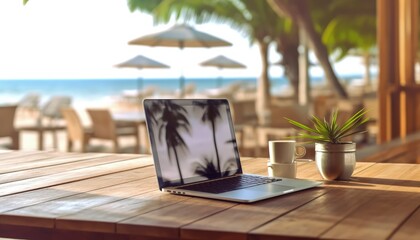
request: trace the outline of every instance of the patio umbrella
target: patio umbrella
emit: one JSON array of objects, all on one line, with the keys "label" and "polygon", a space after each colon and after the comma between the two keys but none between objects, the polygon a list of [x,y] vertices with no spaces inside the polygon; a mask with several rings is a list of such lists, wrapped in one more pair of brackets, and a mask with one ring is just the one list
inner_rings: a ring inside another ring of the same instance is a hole
[{"label": "patio umbrella", "polygon": [[[202,66],[208,66],[217,67],[220,71],[224,68],[246,68],[246,66],[241,63],[238,62],[226,57],[222,55],[220,55],[205,61],[200,64]],[[221,87],[222,79],[221,75],[220,77],[219,75],[218,82],[218,87]]]},{"label": "patio umbrella", "polygon": [[[180,24],[172,27],[167,30],[153,34],[147,35],[133,40],[129,42],[129,44],[136,45],[156,46],[167,47],[177,47],[181,49],[181,50],[186,47],[204,47],[211,48],[209,47],[231,46],[232,44],[226,41],[216,37],[203,32],[198,31],[191,27],[185,24]],[[181,97],[183,96],[184,80],[183,74],[181,74],[180,85]]]},{"label": "patio umbrella", "polygon": [[[116,65],[116,67],[125,68],[135,68],[139,69],[148,68],[169,68],[169,66],[154,60],[146,57],[142,55],[137,55],[137,56],[133,58],[121,63]],[[137,83],[138,83],[137,90],[141,90],[143,86],[141,77],[139,77]]]}]

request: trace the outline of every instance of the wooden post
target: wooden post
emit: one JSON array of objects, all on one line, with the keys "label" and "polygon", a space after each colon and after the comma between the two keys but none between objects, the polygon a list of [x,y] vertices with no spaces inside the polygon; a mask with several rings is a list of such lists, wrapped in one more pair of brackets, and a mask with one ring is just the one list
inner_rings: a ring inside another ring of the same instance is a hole
[{"label": "wooden post", "polygon": [[379,67],[379,74],[378,91],[379,113],[378,122],[379,126],[378,133],[378,142],[380,143],[391,140],[391,126],[392,122],[391,113],[391,101],[389,87],[394,82],[397,77],[397,69],[393,65],[397,57],[396,48],[391,46],[397,46],[397,40],[394,36],[396,29],[395,21],[396,17],[393,9],[395,4],[394,0],[377,0],[377,18],[378,22],[377,27]]},{"label": "wooden post", "polygon": [[308,105],[310,96],[309,92],[310,86],[309,64],[308,57],[309,49],[308,51],[307,37],[305,32],[300,28],[299,33],[300,44],[299,51],[299,71],[298,100],[299,104],[304,106]]},{"label": "wooden post", "polygon": [[416,132],[415,121],[415,105],[416,101],[415,94],[415,59],[417,51],[417,38],[418,0],[399,0],[399,18],[400,58],[400,81],[401,93],[400,97],[401,111],[401,136],[403,137],[410,133]]},{"label": "wooden post", "polygon": [[415,106],[420,94],[420,88],[416,86],[414,73],[415,55],[417,51],[417,36],[418,0],[377,0],[378,37],[379,59],[379,84],[378,88],[379,108],[379,123],[378,142],[383,142],[400,137],[404,137],[408,134],[420,130],[420,126],[416,122],[420,120],[418,110]]}]

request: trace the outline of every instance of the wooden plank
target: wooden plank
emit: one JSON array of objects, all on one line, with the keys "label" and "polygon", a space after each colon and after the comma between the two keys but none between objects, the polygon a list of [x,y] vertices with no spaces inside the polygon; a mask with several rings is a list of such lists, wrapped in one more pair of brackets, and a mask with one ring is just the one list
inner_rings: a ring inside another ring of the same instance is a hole
[{"label": "wooden plank", "polygon": [[0,166],[0,174],[5,173],[36,168],[57,165],[74,161],[81,161],[85,159],[96,158],[107,156],[110,156],[110,154],[97,154],[99,153],[93,154],[65,154],[57,152],[52,152],[50,153],[35,154],[22,158],[15,158],[2,161],[2,164]]},{"label": "wooden plank", "polygon": [[[62,172],[100,165],[119,161],[132,158],[131,155],[89,155],[74,155],[59,158],[47,159],[42,163],[42,167],[36,167],[30,168],[31,164],[26,164],[27,166],[21,168],[26,170],[24,170],[0,174],[0,183],[4,183],[37,177],[41,176],[50,175],[55,173]],[[21,164],[14,164],[18,166]],[[6,171],[11,168],[7,168],[9,169],[3,171]],[[36,165],[40,164],[33,164]]]},{"label": "wooden plank", "polygon": [[0,212],[4,212],[11,211],[16,209],[30,206],[52,200],[70,196],[83,192],[87,192],[106,187],[117,185],[122,183],[129,182],[143,178],[153,176],[154,170],[149,167],[138,169],[115,173],[98,177],[64,184],[22,193],[0,197]]},{"label": "wooden plank", "polygon": [[387,239],[401,224],[405,219],[419,207],[420,201],[420,194],[416,193],[410,193],[400,192],[397,194],[391,191],[377,191],[371,190],[371,192],[375,192],[375,196],[355,210],[342,221],[337,224],[322,236],[323,238],[334,239]]},{"label": "wooden plank", "polygon": [[[0,234],[4,236],[16,238],[20,239],[43,240],[106,240],[104,239],[113,240],[136,240],[124,235],[107,234],[101,233],[90,233],[78,231],[64,231],[53,229],[27,227],[7,225],[0,225]],[[146,238],[141,240],[147,240]]]},{"label": "wooden plank", "polygon": [[400,239],[403,240],[416,240],[419,238],[420,234],[420,230],[419,226],[420,220],[420,206],[403,224],[403,225],[399,227],[391,239],[396,240]]},{"label": "wooden plank", "polygon": [[[6,149],[8,150],[2,149],[0,149],[0,160],[6,159],[12,157],[12,158],[18,155],[24,156],[25,155],[36,153],[38,153],[41,151],[31,150],[12,150]],[[42,151],[45,152],[51,152],[49,151]]]},{"label": "wooden plank", "polygon": [[162,208],[161,209],[144,214],[123,221],[117,224],[117,233],[139,235],[148,237],[169,238],[167,239],[179,238],[180,234],[180,227],[195,221],[205,218],[214,214],[225,210],[238,204],[235,203],[203,199],[199,198],[192,198],[185,201]]},{"label": "wooden plank", "polygon": [[0,155],[0,164],[14,162],[16,162],[16,159],[21,159],[21,161],[29,161],[47,158],[46,156],[56,156],[60,155],[60,153],[55,151],[8,151],[10,152],[2,153]]},{"label": "wooden plank", "polygon": [[0,235],[6,237],[16,238],[21,239],[42,240],[50,240],[52,239],[51,234],[51,232],[46,229],[36,229],[28,227],[20,227],[9,225],[0,225]]},{"label": "wooden plank", "polygon": [[409,164],[387,163],[383,163],[381,164],[376,164],[372,166],[352,177],[353,183],[368,186],[372,190],[389,190],[401,192],[415,192],[420,193],[419,183],[420,179],[420,165],[416,164]]},{"label": "wooden plank", "polygon": [[361,206],[349,215],[342,221],[324,235],[323,237],[336,239],[343,238],[369,239],[376,238],[383,239],[389,237],[402,223],[406,218],[418,208],[420,201],[420,189],[418,183],[420,179],[420,165],[408,164],[376,164],[371,167],[361,172],[354,177],[355,180],[353,189],[360,188],[368,190],[375,194],[370,201]]},{"label": "wooden plank", "polygon": [[138,158],[130,159],[112,163],[78,169],[60,173],[56,173],[46,176],[37,177],[8,183],[0,184],[0,196],[3,196],[16,193],[37,189],[65,183],[69,182],[76,181],[99,176],[108,174],[151,165],[152,161],[149,157],[143,157],[142,159]]},{"label": "wooden plank", "polygon": [[4,224],[6,223],[16,225],[49,228],[54,228],[56,218],[67,215],[76,213],[83,210],[108,203],[118,201],[125,198],[147,192],[157,188],[155,178],[150,177],[139,180],[124,183],[91,191],[73,195],[67,197],[61,198],[27,207],[0,214],[0,223]]},{"label": "wooden plank", "polygon": [[130,218],[164,207],[183,201],[190,199],[189,197],[163,193],[157,190],[156,191],[150,192],[107,204],[102,205],[84,210],[76,213],[57,218],[56,223],[56,228],[66,230],[76,230],[94,232],[104,232],[111,233],[116,232],[116,223],[124,220]]},{"label": "wooden plank", "polygon": [[252,204],[241,204],[221,212],[190,224],[182,228],[181,233],[181,238],[184,239],[241,239],[247,239],[247,233],[253,229],[265,224],[270,221],[307,203],[319,197],[327,192],[328,190],[324,188],[315,188],[307,190],[266,200]]},{"label": "wooden plank", "polygon": [[359,206],[371,198],[371,192],[366,190],[356,190],[335,188],[337,189],[331,189],[325,194],[290,213],[274,220],[250,232],[253,238],[258,239],[269,239],[274,236],[300,238],[317,238],[324,232],[333,226]]}]

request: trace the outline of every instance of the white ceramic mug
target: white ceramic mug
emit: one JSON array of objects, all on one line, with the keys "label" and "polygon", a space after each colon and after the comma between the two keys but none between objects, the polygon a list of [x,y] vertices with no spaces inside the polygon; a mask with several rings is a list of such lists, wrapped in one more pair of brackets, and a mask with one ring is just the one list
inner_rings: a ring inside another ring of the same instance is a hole
[{"label": "white ceramic mug", "polygon": [[305,156],[306,152],[305,146],[297,145],[295,140],[271,140],[273,141],[269,141],[269,158],[271,163],[291,164],[295,161],[296,157],[299,158]]},{"label": "white ceramic mug", "polygon": [[297,164],[296,162],[285,164],[273,163],[269,162],[267,163],[268,171],[268,175],[271,177],[277,177],[292,178],[296,178],[297,168]]}]

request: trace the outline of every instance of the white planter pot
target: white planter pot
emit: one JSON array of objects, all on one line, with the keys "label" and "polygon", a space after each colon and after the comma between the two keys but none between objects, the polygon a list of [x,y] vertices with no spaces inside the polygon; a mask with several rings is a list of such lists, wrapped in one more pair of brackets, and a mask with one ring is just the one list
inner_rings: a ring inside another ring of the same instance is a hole
[{"label": "white planter pot", "polygon": [[356,143],[342,143],[338,144],[326,143],[315,143],[315,157],[316,163],[318,170],[323,178],[327,180],[348,180],[351,176],[354,170],[356,162]]}]

